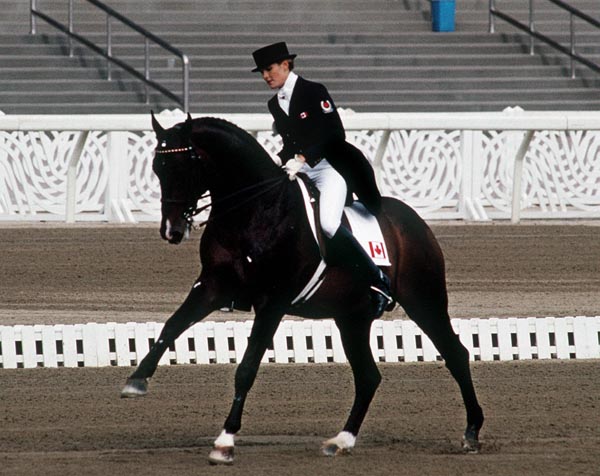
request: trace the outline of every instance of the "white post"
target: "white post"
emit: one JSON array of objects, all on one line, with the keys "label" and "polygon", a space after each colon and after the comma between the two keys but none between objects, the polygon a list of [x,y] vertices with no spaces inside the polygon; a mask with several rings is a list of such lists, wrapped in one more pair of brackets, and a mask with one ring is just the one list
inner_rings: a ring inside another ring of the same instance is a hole
[{"label": "white post", "polygon": [[520,219],[522,184],[523,165],[524,159],[535,131],[531,130],[525,133],[522,140],[519,148],[516,154],[514,165],[513,182],[512,208],[511,223],[519,223]]},{"label": "white post", "polygon": [[473,131],[464,129],[461,133],[461,142],[460,147],[461,153],[460,170],[461,176],[459,198],[458,206],[460,215],[465,221],[476,220],[478,219],[473,207],[473,191],[472,187],[473,183]]},{"label": "white post", "polygon": [[75,223],[76,196],[77,192],[76,187],[76,179],[77,167],[81,158],[89,132],[90,131],[82,131],[79,135],[69,162],[67,174],[67,186],[66,209],[66,223]]},{"label": "white post", "polygon": [[482,159],[481,155],[482,145],[482,132],[477,130],[463,130],[461,134],[461,178],[459,202],[459,212],[462,218],[466,221],[488,221],[489,218],[479,199],[479,194],[481,189],[482,177]]},{"label": "white post", "polygon": [[127,149],[128,141],[127,136],[127,132],[121,131],[112,131],[107,134],[107,160],[109,169],[108,174],[108,181],[105,199],[105,212],[109,222],[118,222],[135,221],[131,215],[127,203],[127,192],[129,173],[129,167]]},{"label": "white post", "polygon": [[391,134],[390,128],[383,130],[381,138],[374,158],[373,167],[375,174],[376,182],[378,186],[379,190],[383,192],[383,168],[382,164],[385,153]]}]

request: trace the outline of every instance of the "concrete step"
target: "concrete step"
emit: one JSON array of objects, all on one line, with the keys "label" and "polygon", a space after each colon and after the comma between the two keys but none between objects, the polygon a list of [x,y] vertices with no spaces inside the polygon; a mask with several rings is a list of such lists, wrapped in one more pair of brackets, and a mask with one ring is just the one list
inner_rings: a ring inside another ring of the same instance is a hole
[{"label": "concrete step", "polygon": [[140,114],[149,113],[150,109],[161,110],[175,108],[170,104],[160,105],[154,104],[151,106],[140,102],[133,104],[118,102],[104,101],[106,102],[95,104],[76,104],[52,103],[46,104],[26,103],[5,103],[0,106],[0,110],[7,114]]},{"label": "concrete step", "polygon": [[[107,98],[105,94],[98,94],[96,90],[82,91],[73,91],[69,92],[59,91],[58,92],[46,90],[44,91],[26,91],[6,92],[0,91],[0,104],[4,105],[13,102],[33,102],[39,104],[57,103],[59,102],[64,104],[75,103],[89,104],[106,102]],[[110,92],[110,100],[115,102],[136,104],[142,100],[142,96],[131,92],[124,92],[114,90]]]},{"label": "concrete step", "polygon": [[[361,55],[376,55],[401,51],[401,55],[436,54],[447,51],[448,45],[442,42],[424,44],[416,43],[404,43],[400,45],[384,43],[362,44],[328,44],[324,43],[307,45],[294,45],[293,50],[300,57],[317,52],[323,57],[334,56]],[[246,44],[219,44],[205,45],[188,42],[177,46],[189,56],[197,57],[206,56],[239,57],[241,53],[249,58],[253,49]],[[516,54],[528,52],[528,44],[507,43],[494,41],[489,43],[479,44],[461,43],[455,45],[452,49],[453,54],[486,54],[490,55],[501,54]],[[7,56],[34,56],[51,52],[55,54],[66,54],[68,50],[66,45],[30,44],[12,44],[4,41],[0,46],[0,55]],[[142,54],[139,45],[123,44],[114,47],[116,54],[130,56]],[[165,58],[173,55],[163,50],[151,51],[151,56]],[[596,45],[590,45],[577,42],[578,50],[597,48]],[[78,45],[75,50],[80,54],[90,50]]]},{"label": "concrete step", "polygon": [[[334,96],[342,92],[390,90],[401,91],[405,90],[416,91],[491,90],[527,90],[539,88],[543,90],[553,90],[557,92],[574,88],[588,88],[592,86],[600,87],[600,79],[591,84],[581,79],[540,76],[539,77],[493,78],[485,82],[472,77],[458,78],[453,81],[423,78],[418,81],[403,78],[327,79],[327,86]],[[137,80],[129,79],[108,81],[100,79],[81,79],[75,82],[66,77],[61,79],[40,79],[14,80],[0,79],[0,92],[16,92],[42,90],[67,93],[84,91],[109,92],[115,90],[141,92],[143,88]],[[245,78],[237,79],[229,79],[197,80],[191,82],[192,90],[203,96],[205,91],[225,91],[234,93],[243,97],[249,94],[259,93],[269,98],[272,94],[261,80]],[[176,91],[181,87],[180,80],[166,79],[160,83]]]},{"label": "concrete step", "polygon": [[[485,102],[475,101],[447,102],[419,100],[407,102],[395,102],[375,103],[358,101],[344,104],[345,107],[362,112],[462,112],[501,111],[509,106],[518,106],[530,111],[575,110],[600,110],[600,101],[594,100],[585,102],[556,100],[550,105],[547,100],[537,101],[521,101],[517,103],[500,99]],[[96,104],[80,104],[66,105],[61,103],[42,105],[31,103],[25,103],[3,104],[1,109],[6,113],[31,114],[146,114],[151,110],[174,109],[176,106],[167,103],[159,104],[125,104],[117,102],[106,102]],[[201,104],[192,104],[191,111],[193,115],[209,115],[233,113],[256,113],[263,114],[267,112],[264,105],[239,104],[230,102],[213,104],[205,102]]]},{"label": "concrete step", "polygon": [[[134,80],[121,81],[119,80],[108,81],[104,79],[78,79],[76,82],[67,76],[59,79],[28,79],[24,80],[20,79],[10,80],[4,79],[0,79],[0,93],[24,93],[34,91],[45,91],[65,94],[94,91],[98,93],[111,93],[114,91],[130,91],[138,92],[143,89],[139,82]],[[179,83],[171,82],[164,82],[175,89],[179,86]]]},{"label": "concrete step", "polygon": [[[369,2],[354,0],[270,0],[108,0],[110,5],[166,39],[191,56],[192,103],[203,110],[221,112],[266,112],[265,102],[272,94],[257,75],[251,74],[253,49],[284,38],[297,55],[297,70],[306,77],[326,83],[338,103],[361,111],[430,110],[498,110],[517,102],[528,109],[584,108],[597,107],[598,76],[584,72],[585,79],[568,80],[568,60],[545,46],[539,47],[540,56],[528,56],[529,40],[509,25],[499,26],[499,34],[487,34],[487,0],[462,0],[457,3],[457,32],[433,34],[430,30],[430,5],[428,0],[376,0]],[[0,107],[36,112],[146,112],[150,106],[143,103],[143,87],[126,73],[114,69],[114,82],[104,81],[105,61],[77,45],[75,59],[65,56],[67,40],[42,22],[37,23],[42,34],[29,37],[28,1],[0,0],[0,8],[5,6],[0,23]],[[105,16],[86,2],[76,2],[75,27],[101,46],[105,45]],[[114,53],[142,70],[142,41],[139,35],[113,24]],[[151,77],[180,94],[181,82],[179,64],[172,65],[168,55],[152,47]],[[558,41],[568,42],[568,32],[560,13],[546,7],[549,2],[536,2],[536,29],[551,32]],[[600,60],[600,33],[582,28],[577,33],[578,51]],[[66,23],[66,3],[62,0],[39,1],[41,10],[56,13],[58,19]],[[529,12],[523,0],[500,0],[496,3],[519,17]],[[174,107],[172,102],[152,93],[153,108]],[[572,0],[575,5],[597,10],[597,0]]]},{"label": "concrete step", "polygon": [[[352,67],[365,69],[377,67],[399,68],[409,66],[436,66],[440,68],[448,66],[483,66],[487,65],[502,66],[524,66],[542,64],[558,65],[566,61],[565,56],[555,53],[547,53],[542,57],[523,54],[497,54],[493,56],[482,54],[422,54],[418,56],[398,54],[366,55],[347,55],[336,57],[324,57],[320,55],[307,55],[297,62],[298,67],[307,68],[317,67],[323,64],[332,64],[341,69]],[[44,55],[19,57],[0,55],[0,68],[19,67],[63,67],[74,66],[93,67],[105,69],[106,60],[93,56],[53,56],[49,57]],[[206,65],[207,67],[220,69],[228,67],[231,63],[245,65],[247,70],[251,70],[254,65],[247,55],[226,57],[216,56],[194,56],[193,71],[198,71],[197,65]],[[151,59],[150,64],[151,72],[158,71],[171,71],[175,74],[179,74],[180,68],[176,64],[170,65],[167,57]],[[136,69],[143,71],[144,65],[143,58],[120,55],[117,57]],[[600,55],[588,55],[588,58],[600,62]]]},{"label": "concrete step", "polygon": [[[329,78],[325,80],[330,91],[378,90],[383,89],[401,90],[405,89],[416,90],[447,90],[464,89],[477,90],[518,88],[523,89],[553,89],[588,88],[591,84],[580,78],[573,79],[566,77],[541,76],[533,76],[507,77],[503,78],[497,77],[485,81],[467,76],[450,81],[438,78],[421,78],[417,81],[410,78],[389,77],[376,79],[372,78]],[[199,91],[219,91],[260,92],[269,91],[263,81],[257,78],[230,78],[226,79],[202,79],[192,81],[192,86]],[[180,85],[180,80],[166,79],[160,82],[175,89]],[[121,80],[122,87],[128,90],[139,84],[132,80]],[[599,77],[595,85],[600,85]]]},{"label": "concrete step", "polygon": [[[415,90],[341,91],[335,94],[336,104],[340,107],[353,107],[366,104],[377,105],[389,110],[390,105],[417,103],[476,103],[501,102],[505,104],[517,104],[547,101],[547,95],[554,95],[556,103],[570,102],[578,107],[586,107],[589,96],[588,90],[584,88],[574,89],[564,90],[557,94],[555,90],[502,90],[498,89],[480,90],[429,91]],[[48,91],[36,92],[0,92],[0,104],[7,105],[12,103],[19,104],[33,103],[40,106],[46,104],[86,104],[90,106],[97,104],[104,104],[108,99],[123,104],[138,104],[144,100],[144,95],[127,92],[113,92],[107,97],[94,91],[65,93]],[[191,104],[204,110],[210,105],[227,104],[236,104],[240,107],[262,108],[266,113],[266,100],[272,95],[263,93],[205,91],[203,94],[194,94],[191,98]],[[168,102],[153,94],[150,100],[152,104]],[[599,97],[594,103],[600,103]]]},{"label": "concrete step", "polygon": [[[359,81],[364,77],[371,79],[391,79],[399,77],[407,79],[435,78],[452,80],[470,78],[489,79],[518,77],[522,74],[528,77],[535,77],[542,78],[555,75],[560,78],[562,74],[567,74],[567,65],[549,66],[538,64],[525,68],[521,65],[498,66],[494,65],[454,65],[443,68],[433,65],[419,66],[407,65],[403,67],[397,66],[382,66],[369,68],[368,75],[362,67],[355,67],[339,68],[335,66],[299,66],[298,71],[305,76],[315,80],[326,81],[332,79],[347,79]],[[104,79],[104,68],[98,70],[78,67],[67,71],[60,69],[33,67],[2,68],[2,79],[59,79],[63,78]],[[223,78],[251,81],[256,81],[260,78],[257,73],[251,73],[248,67],[225,67],[217,69],[212,67],[194,67],[193,72],[193,80],[223,80]],[[177,82],[179,77],[171,69],[153,69],[152,78],[159,80],[171,79]],[[132,77],[125,72],[115,70],[112,75],[117,79]],[[581,69],[581,73],[585,73],[585,69]]]},{"label": "concrete step", "polygon": [[[448,43],[441,39],[424,43],[408,39],[400,43],[381,42],[359,43],[335,43],[290,44],[290,50],[302,57],[317,52],[322,56],[399,54],[408,55],[445,53],[450,50]],[[486,54],[490,55],[501,54],[517,54],[529,51],[529,38],[517,37],[502,41],[498,36],[490,35],[482,38],[466,39],[451,46],[452,54]],[[203,44],[201,40],[197,41],[178,42],[178,48],[190,56],[208,56],[217,54],[221,56],[244,56],[249,57],[251,52],[262,44],[257,42],[255,46],[242,42],[237,43]],[[19,38],[12,42],[5,38],[0,44],[0,54],[18,56],[54,53],[59,54],[68,52],[66,41],[56,41],[52,43],[40,42],[23,44]],[[130,39],[126,41],[115,42],[113,46],[115,54],[130,56],[143,54],[143,50]],[[579,39],[576,43],[577,52],[600,53],[600,42]],[[160,48],[153,48],[150,53],[154,57],[168,57],[172,55]],[[89,52],[87,48],[75,42],[75,47],[78,54]],[[541,48],[552,52],[552,47],[536,41]],[[95,43],[104,47],[102,40],[98,38]],[[597,39],[600,40],[600,32]]]},{"label": "concrete step", "polygon": [[[225,44],[250,52],[259,47],[272,42],[279,41],[284,38],[292,50],[305,47],[327,45],[334,47],[349,45],[385,45],[399,47],[406,44],[424,45],[429,44],[457,45],[474,44],[480,45],[510,43],[520,39],[524,36],[513,29],[507,32],[490,34],[485,31],[474,33],[457,32],[447,33],[432,33],[428,31],[408,32],[370,32],[348,33],[304,32],[264,33],[203,31],[187,33],[175,30],[164,34],[164,39],[185,52],[186,48],[195,47],[218,48]],[[66,36],[53,32],[32,36],[25,34],[0,34],[1,44],[39,41],[43,43],[66,45]],[[115,32],[113,36],[113,45],[142,45],[139,34]],[[577,44],[598,44],[600,32],[593,34],[577,34]],[[90,40],[103,47],[105,43],[105,33],[89,34]],[[556,37],[557,41],[569,42],[569,32],[564,30]]]}]

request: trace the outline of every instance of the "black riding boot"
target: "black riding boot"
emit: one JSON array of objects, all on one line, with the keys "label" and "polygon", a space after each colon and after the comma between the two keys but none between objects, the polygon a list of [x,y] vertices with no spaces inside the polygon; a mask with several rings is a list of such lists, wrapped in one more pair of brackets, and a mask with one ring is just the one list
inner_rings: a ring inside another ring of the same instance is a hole
[{"label": "black riding boot", "polygon": [[326,253],[325,260],[327,264],[346,268],[351,270],[352,273],[358,276],[367,276],[371,286],[371,297],[374,303],[375,311],[375,318],[379,318],[388,307],[393,304],[393,300],[390,289],[391,285],[389,279],[374,263],[354,236],[345,227],[340,226],[334,236],[327,240]]}]

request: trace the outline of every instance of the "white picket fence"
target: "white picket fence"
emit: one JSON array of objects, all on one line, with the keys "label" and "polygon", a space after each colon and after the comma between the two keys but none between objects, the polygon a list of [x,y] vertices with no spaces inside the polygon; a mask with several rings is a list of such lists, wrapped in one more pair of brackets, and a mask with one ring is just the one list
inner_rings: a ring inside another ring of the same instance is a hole
[{"label": "white picket fence", "polygon": [[[162,330],[163,323],[149,323],[56,325],[0,326],[0,368],[72,367],[135,366],[144,357]],[[595,317],[452,319],[453,328],[470,352],[471,360],[581,359],[600,358],[600,316]],[[198,323],[185,332],[161,359],[160,365],[186,364],[239,363],[246,348],[252,321],[211,322]],[[338,330],[332,320],[316,321],[300,321],[284,320],[280,326],[271,345],[263,358],[263,362],[289,363],[309,363],[346,362]],[[383,362],[398,362],[433,361],[442,360],[432,343],[411,320],[374,321],[371,334],[371,347],[376,360]]]}]

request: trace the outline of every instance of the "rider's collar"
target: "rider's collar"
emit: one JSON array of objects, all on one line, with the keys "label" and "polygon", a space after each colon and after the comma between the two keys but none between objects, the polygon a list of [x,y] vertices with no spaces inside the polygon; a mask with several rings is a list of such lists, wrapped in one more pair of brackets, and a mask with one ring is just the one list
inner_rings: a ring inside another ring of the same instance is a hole
[{"label": "rider's collar", "polygon": [[280,89],[279,92],[283,92],[288,100],[291,98],[292,93],[298,78],[298,75],[292,71],[293,72],[290,72],[284,84]]}]

